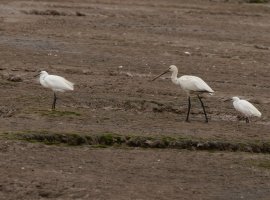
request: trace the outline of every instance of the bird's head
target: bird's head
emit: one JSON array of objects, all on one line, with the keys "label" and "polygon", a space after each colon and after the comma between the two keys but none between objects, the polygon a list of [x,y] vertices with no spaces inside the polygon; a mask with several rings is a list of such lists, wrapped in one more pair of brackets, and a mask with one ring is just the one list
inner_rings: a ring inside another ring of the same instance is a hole
[{"label": "bird's head", "polygon": [[225,102],[234,101],[232,102],[239,100],[240,100],[240,98],[235,96],[236,97],[229,97],[224,99],[224,103]]},{"label": "bird's head", "polygon": [[49,74],[45,71],[41,71],[40,74],[41,75],[47,75]]},{"label": "bird's head", "polygon": [[241,100],[237,97],[233,97],[231,98],[233,102],[234,101]]},{"label": "bird's head", "polygon": [[48,75],[49,74],[45,71],[40,71],[39,73],[34,76],[35,77],[44,75]]},{"label": "bird's head", "polygon": [[151,80],[153,81],[160,77],[161,76],[169,72],[177,72],[178,70],[176,66],[175,65],[171,65],[168,69],[159,75],[157,76],[153,79]]},{"label": "bird's head", "polygon": [[168,70],[171,72],[173,72],[178,71],[177,67],[175,65],[171,65]]}]

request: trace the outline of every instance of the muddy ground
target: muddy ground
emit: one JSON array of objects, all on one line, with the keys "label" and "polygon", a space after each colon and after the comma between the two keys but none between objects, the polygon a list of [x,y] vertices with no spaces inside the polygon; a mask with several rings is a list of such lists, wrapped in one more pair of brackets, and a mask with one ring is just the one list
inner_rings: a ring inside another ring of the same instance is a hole
[{"label": "muddy ground", "polygon": [[[240,1],[165,0],[133,1],[48,0],[40,1],[12,1],[2,0],[0,4],[0,83],[1,87],[0,108],[0,133],[17,133],[35,132],[93,134],[113,133],[117,134],[158,137],[162,136],[194,138],[209,140],[270,142],[269,126],[270,102],[269,84],[270,50],[270,4],[257,4],[239,3]],[[82,147],[47,146],[42,144],[19,142],[1,137],[1,177],[0,193],[3,199],[42,199],[46,198],[65,199],[238,199],[268,199],[270,192],[269,155],[235,152],[209,152],[174,150],[169,149],[155,150],[111,148],[105,149]],[[154,82],[149,81],[156,75],[167,69],[172,64],[178,66],[180,75],[185,74],[197,75],[206,81],[215,91],[215,95],[204,99],[210,120],[208,124],[204,123],[203,113],[197,98],[192,101],[191,123],[184,123],[187,109],[187,99],[185,93],[178,87],[172,84],[168,74]],[[57,113],[50,110],[53,94],[50,90],[43,88],[33,76],[41,70],[45,70],[52,74],[60,75],[75,83],[75,91],[58,94]],[[249,125],[239,118],[231,102],[226,100],[233,96],[238,96],[250,100],[262,113],[262,119],[253,119]],[[157,162],[162,164],[156,167]]]}]

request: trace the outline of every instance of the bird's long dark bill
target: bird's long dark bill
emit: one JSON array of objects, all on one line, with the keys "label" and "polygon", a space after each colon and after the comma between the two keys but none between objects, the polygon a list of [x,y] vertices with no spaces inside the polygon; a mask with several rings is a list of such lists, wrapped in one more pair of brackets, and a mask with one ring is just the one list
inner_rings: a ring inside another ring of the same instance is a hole
[{"label": "bird's long dark bill", "polygon": [[41,74],[39,73],[35,75],[33,76],[36,77],[37,77]]},{"label": "bird's long dark bill", "polygon": [[153,79],[151,80],[153,81],[160,77],[161,76],[169,72],[169,70],[166,70],[166,71],[157,76]]},{"label": "bird's long dark bill", "polygon": [[224,100],[224,102],[233,101],[231,98],[228,98]]}]

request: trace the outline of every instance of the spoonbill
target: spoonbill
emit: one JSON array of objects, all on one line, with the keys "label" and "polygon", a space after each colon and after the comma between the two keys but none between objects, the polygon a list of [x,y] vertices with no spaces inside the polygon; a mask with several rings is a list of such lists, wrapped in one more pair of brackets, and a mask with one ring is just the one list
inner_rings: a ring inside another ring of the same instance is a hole
[{"label": "spoonbill", "polygon": [[60,76],[55,75],[51,75],[49,74],[45,71],[41,71],[37,76],[39,75],[39,80],[41,85],[47,88],[48,88],[52,89],[54,93],[54,97],[52,105],[52,110],[55,110],[56,102],[57,98],[56,96],[56,92],[64,92],[70,90],[74,90],[74,83],[71,82]]},{"label": "spoonbill", "polygon": [[249,102],[246,100],[241,99],[237,97],[232,97],[233,105],[235,109],[243,115],[245,116],[246,122],[247,123],[249,123],[249,117],[254,117],[252,116],[261,117],[261,115],[262,115],[260,111],[258,111],[258,109]]},{"label": "spoonbill", "polygon": [[189,117],[191,106],[191,98],[189,98],[193,95],[196,95],[200,101],[205,117],[205,121],[207,124],[208,120],[208,118],[205,109],[202,99],[201,94],[206,93],[211,94],[215,92],[200,78],[196,76],[184,75],[178,78],[177,76],[178,72],[178,68],[174,65],[171,65],[166,71],[157,76],[153,79],[151,80],[153,81],[160,77],[161,76],[169,72],[172,72],[171,79],[174,84],[181,86],[182,89],[187,93],[188,99],[188,110],[186,118],[186,122],[189,122]]}]

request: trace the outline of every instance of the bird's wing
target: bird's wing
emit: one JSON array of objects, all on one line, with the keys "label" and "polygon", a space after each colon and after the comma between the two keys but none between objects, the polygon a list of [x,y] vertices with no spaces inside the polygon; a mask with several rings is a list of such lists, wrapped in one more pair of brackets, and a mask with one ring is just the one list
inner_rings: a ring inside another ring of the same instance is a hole
[{"label": "bird's wing", "polygon": [[234,108],[239,112],[246,116],[249,116],[250,114],[249,110],[247,109],[246,108],[243,104],[242,105],[239,99],[238,101],[234,101],[233,104]]},{"label": "bird's wing", "polygon": [[248,117],[253,116],[261,117],[261,115],[260,111],[249,102],[245,100],[240,100],[234,103],[235,110],[236,109],[237,110],[243,114]]},{"label": "bird's wing", "polygon": [[180,82],[183,89],[196,92],[207,92],[212,93],[214,92],[207,83],[206,83],[200,78],[196,76],[189,76],[185,75],[185,76],[180,77]]},{"label": "bird's wing", "polygon": [[250,113],[250,117],[252,115],[254,116],[261,117],[261,112],[253,105],[249,102],[245,100],[240,100],[241,105],[245,107],[248,112]]},{"label": "bird's wing", "polygon": [[73,90],[74,88],[74,83],[71,82],[62,77],[55,75],[48,75],[44,80],[46,84],[49,88],[51,88],[55,90],[63,91],[68,90]]}]

